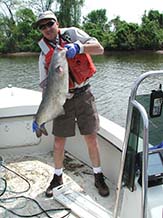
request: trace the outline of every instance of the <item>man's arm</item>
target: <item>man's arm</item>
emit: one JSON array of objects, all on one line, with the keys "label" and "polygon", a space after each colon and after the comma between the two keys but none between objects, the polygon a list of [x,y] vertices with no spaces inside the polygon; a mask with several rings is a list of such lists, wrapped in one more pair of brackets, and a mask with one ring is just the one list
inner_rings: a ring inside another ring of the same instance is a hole
[{"label": "man's arm", "polygon": [[83,53],[87,53],[91,55],[100,55],[104,53],[104,49],[101,44],[97,41],[98,42],[95,42],[83,44]]},{"label": "man's arm", "polygon": [[78,43],[81,48],[80,51],[81,49],[80,53],[87,53],[91,55],[99,55],[104,53],[104,49],[102,45],[98,42],[98,40],[94,37],[89,36],[87,33],[82,30],[75,27],[71,27],[69,28],[61,29],[65,32],[67,32],[70,37],[72,43]]}]

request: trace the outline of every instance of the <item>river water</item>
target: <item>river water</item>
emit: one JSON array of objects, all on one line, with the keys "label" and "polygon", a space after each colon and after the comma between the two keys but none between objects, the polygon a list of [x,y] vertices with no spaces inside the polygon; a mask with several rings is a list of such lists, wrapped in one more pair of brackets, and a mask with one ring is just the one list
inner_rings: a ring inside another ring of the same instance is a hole
[{"label": "river water", "polygon": [[[131,88],[138,76],[145,72],[153,70],[163,70],[163,55],[154,53],[142,53],[138,54],[132,53],[126,53],[106,54],[102,56],[93,57],[97,70],[96,74],[90,80],[92,91],[95,96],[98,110],[100,114],[109,119],[117,123],[122,126],[125,126],[127,110],[128,100],[130,94]],[[22,87],[30,89],[39,90],[38,81],[39,81],[38,70],[38,56],[31,56],[29,57],[0,57],[0,88],[4,88],[10,84],[17,87]],[[153,89],[157,89],[160,83],[162,83],[163,78],[147,78],[142,84],[140,88],[139,92],[145,92],[144,91],[149,92]]]}]

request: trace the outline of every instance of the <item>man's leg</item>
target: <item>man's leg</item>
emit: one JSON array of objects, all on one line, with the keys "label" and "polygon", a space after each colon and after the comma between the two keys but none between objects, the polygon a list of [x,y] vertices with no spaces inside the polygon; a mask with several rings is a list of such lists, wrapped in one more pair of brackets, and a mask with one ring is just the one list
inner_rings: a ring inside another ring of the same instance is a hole
[{"label": "man's leg", "polygon": [[66,140],[67,137],[74,136],[75,134],[75,115],[73,99],[67,99],[65,105],[64,103],[64,108],[65,114],[57,117],[58,118],[55,118],[53,122],[52,133],[53,134],[55,135],[54,146],[54,165],[55,167],[54,172],[54,176],[49,186],[46,191],[46,196],[48,197],[52,197],[53,195],[52,189],[62,184],[63,184],[62,175],[63,166],[64,154],[64,148]]},{"label": "man's leg", "polygon": [[63,137],[59,137],[55,136],[54,143],[54,161],[55,169],[53,178],[50,184],[46,190],[46,196],[48,197],[52,197],[53,195],[53,188],[54,188],[62,184],[63,184],[62,173],[63,166],[64,154],[64,148],[66,140],[67,139]]},{"label": "man's leg", "polygon": [[98,190],[99,194],[102,196],[108,196],[109,194],[109,189],[104,180],[104,177],[101,168],[100,160],[99,147],[97,136],[97,134],[95,133],[87,135],[84,136],[84,137],[87,144],[90,160],[91,160],[93,168],[95,179],[95,185]]},{"label": "man's leg", "polygon": [[84,137],[87,144],[89,155],[90,158],[92,163],[93,167],[98,167],[100,166],[100,162],[99,147],[97,138],[96,133],[92,133],[94,134],[85,135]]},{"label": "man's leg", "polygon": [[66,140],[66,138],[65,137],[61,137],[55,136],[54,145],[54,159],[55,169],[58,169],[63,168],[64,152],[64,148]]}]

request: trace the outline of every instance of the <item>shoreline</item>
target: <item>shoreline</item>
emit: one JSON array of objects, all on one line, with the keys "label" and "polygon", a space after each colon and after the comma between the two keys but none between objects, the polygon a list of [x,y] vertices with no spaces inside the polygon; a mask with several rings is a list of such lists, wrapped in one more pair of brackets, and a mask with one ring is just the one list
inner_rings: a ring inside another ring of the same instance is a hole
[{"label": "shoreline", "polygon": [[18,56],[23,57],[24,57],[28,56],[26,57],[31,56],[38,56],[39,54],[39,52],[16,52],[14,53],[8,53],[4,54],[0,53],[0,57],[20,57]]},{"label": "shoreline", "polygon": [[[4,54],[0,53],[0,57],[22,57],[35,56],[39,56],[40,52],[16,52],[14,53],[8,53]],[[129,53],[141,53],[148,52],[146,53],[150,52],[158,54],[163,54],[163,50],[151,51],[153,50],[148,51],[150,50],[145,50],[141,51],[143,50],[139,51],[141,50],[137,51],[111,51],[107,50],[103,53],[105,54],[109,54],[110,52],[110,54],[122,52]]]}]

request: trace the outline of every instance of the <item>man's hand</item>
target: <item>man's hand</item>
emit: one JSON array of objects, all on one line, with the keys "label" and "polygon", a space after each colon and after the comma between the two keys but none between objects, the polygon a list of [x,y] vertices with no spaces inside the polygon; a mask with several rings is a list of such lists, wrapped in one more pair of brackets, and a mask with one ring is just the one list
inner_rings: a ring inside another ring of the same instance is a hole
[{"label": "man's hand", "polygon": [[36,121],[33,121],[32,125],[32,129],[34,133],[35,132],[40,129],[44,129],[45,127],[45,123],[44,123],[39,126]]},{"label": "man's hand", "polygon": [[36,132],[39,128],[39,127],[36,121],[33,121],[32,126],[33,133],[34,132]]},{"label": "man's hand", "polygon": [[69,43],[71,44],[67,44],[64,46],[67,50],[66,54],[67,58],[71,58],[69,59],[76,57],[74,56],[80,52],[80,46],[76,43]]},{"label": "man's hand", "polygon": [[42,135],[42,133],[47,136],[48,134],[47,129],[46,131],[45,124],[44,123],[39,126],[36,121],[33,121],[32,125],[32,129],[34,133],[35,132],[37,137],[41,137]]}]

